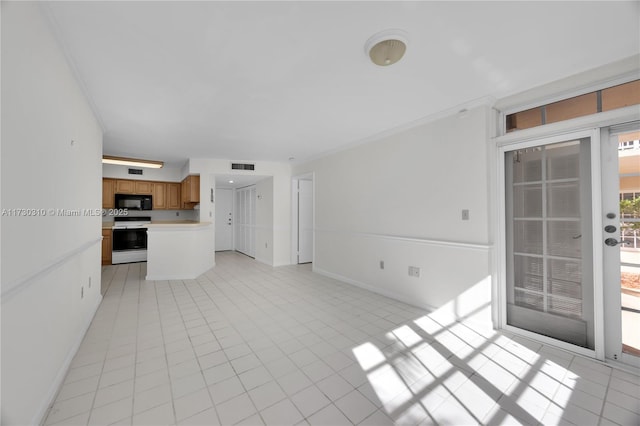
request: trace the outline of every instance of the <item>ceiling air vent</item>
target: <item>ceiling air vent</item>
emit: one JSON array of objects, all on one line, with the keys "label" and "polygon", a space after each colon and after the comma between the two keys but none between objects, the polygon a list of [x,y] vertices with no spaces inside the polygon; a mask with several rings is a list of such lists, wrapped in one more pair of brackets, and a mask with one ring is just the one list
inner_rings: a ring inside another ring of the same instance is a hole
[{"label": "ceiling air vent", "polygon": [[241,163],[232,163],[231,165],[231,169],[234,170],[251,170],[251,171],[255,170],[255,164]]},{"label": "ceiling air vent", "polygon": [[137,175],[141,175],[143,174],[143,170],[142,169],[138,169],[130,168],[128,170],[128,174]]}]

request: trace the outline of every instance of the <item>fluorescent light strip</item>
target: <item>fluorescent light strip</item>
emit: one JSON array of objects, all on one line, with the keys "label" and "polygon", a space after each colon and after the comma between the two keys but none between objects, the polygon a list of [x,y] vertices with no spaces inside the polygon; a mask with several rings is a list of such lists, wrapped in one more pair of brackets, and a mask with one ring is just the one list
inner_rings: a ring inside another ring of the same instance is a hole
[{"label": "fluorescent light strip", "polygon": [[158,161],[120,157],[108,156],[104,155],[102,159],[102,163],[129,166],[139,167],[156,168],[162,168],[164,164],[162,161]]}]

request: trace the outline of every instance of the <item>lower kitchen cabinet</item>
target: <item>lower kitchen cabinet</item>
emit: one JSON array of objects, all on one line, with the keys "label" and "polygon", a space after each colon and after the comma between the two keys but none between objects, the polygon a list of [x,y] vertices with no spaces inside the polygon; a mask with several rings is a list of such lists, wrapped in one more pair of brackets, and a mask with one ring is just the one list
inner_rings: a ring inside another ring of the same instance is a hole
[{"label": "lower kitchen cabinet", "polygon": [[102,265],[112,265],[112,229],[102,229]]}]

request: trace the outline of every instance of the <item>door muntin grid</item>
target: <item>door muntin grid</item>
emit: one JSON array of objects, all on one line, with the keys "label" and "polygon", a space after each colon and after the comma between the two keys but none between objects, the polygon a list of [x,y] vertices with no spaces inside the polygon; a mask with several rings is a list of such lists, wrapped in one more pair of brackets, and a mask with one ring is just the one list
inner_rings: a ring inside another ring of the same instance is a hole
[{"label": "door muntin grid", "polygon": [[592,301],[593,285],[590,279],[590,226],[590,147],[589,138],[513,150],[505,153],[507,227],[507,324],[589,348],[593,348],[593,314]]}]

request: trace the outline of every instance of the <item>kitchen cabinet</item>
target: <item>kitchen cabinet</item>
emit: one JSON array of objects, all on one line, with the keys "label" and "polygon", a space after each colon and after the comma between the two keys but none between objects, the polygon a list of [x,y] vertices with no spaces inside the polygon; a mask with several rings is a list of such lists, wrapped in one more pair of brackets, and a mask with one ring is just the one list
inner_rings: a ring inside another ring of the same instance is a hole
[{"label": "kitchen cabinet", "polygon": [[166,208],[170,210],[176,210],[181,209],[181,183],[166,183]]},{"label": "kitchen cabinet", "polygon": [[118,179],[116,182],[116,186],[115,193],[120,194],[134,194],[135,188],[135,182],[132,180],[124,180]]},{"label": "kitchen cabinet", "polygon": [[112,229],[102,229],[102,265],[112,265]]},{"label": "kitchen cabinet", "polygon": [[199,202],[199,176],[188,176],[183,182],[164,182],[144,181],[123,179],[103,178],[103,209],[111,209],[115,208],[114,199],[116,194],[129,194],[152,195],[153,199],[153,209],[161,210],[166,209],[172,210],[191,209]]},{"label": "kitchen cabinet", "polygon": [[182,199],[182,207],[185,209],[193,209],[195,205],[200,202],[200,176],[196,175],[189,175],[183,180],[181,185]]},{"label": "kitchen cabinet", "polygon": [[116,186],[116,180],[107,178],[103,179],[102,200],[102,209],[111,209],[115,208],[114,199],[115,192]]},{"label": "kitchen cabinet", "polygon": [[130,194],[151,195],[153,192],[153,182],[147,181],[143,181],[122,179],[118,179],[116,182],[116,188],[115,193],[120,194]]},{"label": "kitchen cabinet", "polygon": [[145,181],[134,181],[135,183],[135,194],[147,195],[151,195],[153,192],[153,187],[154,183],[153,182]]},{"label": "kitchen cabinet", "polygon": [[153,209],[167,209],[167,196],[166,198],[167,185],[162,182],[153,182],[153,190],[152,194],[153,200]]}]

